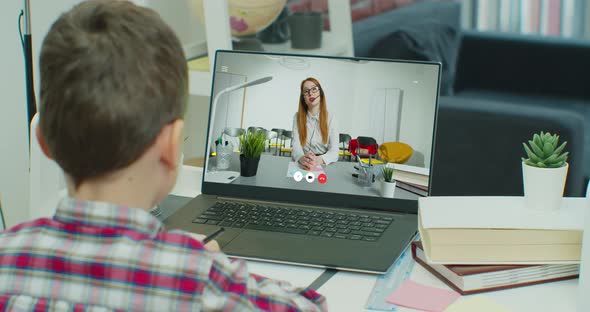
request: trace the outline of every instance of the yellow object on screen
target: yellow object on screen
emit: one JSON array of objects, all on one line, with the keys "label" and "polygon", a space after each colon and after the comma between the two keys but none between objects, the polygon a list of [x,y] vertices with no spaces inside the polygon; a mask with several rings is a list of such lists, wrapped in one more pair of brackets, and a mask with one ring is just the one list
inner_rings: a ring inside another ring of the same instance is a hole
[{"label": "yellow object on screen", "polygon": [[381,144],[379,148],[378,153],[381,159],[387,162],[394,163],[404,163],[410,158],[413,153],[413,150],[411,146],[405,143],[399,142],[386,142]]}]

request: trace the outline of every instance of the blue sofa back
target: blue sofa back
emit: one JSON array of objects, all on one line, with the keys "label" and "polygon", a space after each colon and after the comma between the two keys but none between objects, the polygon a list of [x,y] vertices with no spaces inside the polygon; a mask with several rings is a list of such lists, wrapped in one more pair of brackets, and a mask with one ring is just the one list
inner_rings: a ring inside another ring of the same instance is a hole
[{"label": "blue sofa back", "polygon": [[468,31],[464,31],[460,47],[454,87],[456,93],[470,89],[562,97],[590,99],[589,75],[590,63],[590,41],[577,40],[498,33],[491,33]]}]

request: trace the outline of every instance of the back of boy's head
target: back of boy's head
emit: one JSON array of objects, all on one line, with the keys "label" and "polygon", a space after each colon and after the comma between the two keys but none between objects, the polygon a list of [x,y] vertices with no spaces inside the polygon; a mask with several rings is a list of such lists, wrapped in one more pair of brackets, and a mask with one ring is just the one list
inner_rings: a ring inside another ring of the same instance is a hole
[{"label": "back of boy's head", "polygon": [[52,26],[43,42],[40,58],[40,114],[39,124],[42,137],[51,155],[65,172],[71,177],[76,187],[83,181],[105,175],[127,166],[139,158],[153,143],[163,127],[175,120],[183,117],[188,89],[188,68],[181,44],[175,34],[155,12],[125,1],[111,0],[92,0],[80,4],[62,15]]}]

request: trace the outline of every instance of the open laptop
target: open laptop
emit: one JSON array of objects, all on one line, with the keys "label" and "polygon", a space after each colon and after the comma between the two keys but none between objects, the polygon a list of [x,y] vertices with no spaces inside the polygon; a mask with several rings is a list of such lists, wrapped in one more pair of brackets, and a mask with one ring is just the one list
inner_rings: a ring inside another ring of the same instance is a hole
[{"label": "open laptop", "polygon": [[[226,230],[217,240],[224,252],[232,257],[372,273],[384,273],[417,232],[417,193],[405,185],[427,190],[431,163],[441,65],[437,63],[231,51],[216,51],[206,152],[201,194],[165,221],[166,226],[208,235],[223,226]],[[392,198],[381,197],[379,190],[382,162],[377,154],[370,155],[367,148],[369,160],[350,155],[346,135],[340,135],[338,161],[314,169],[310,172],[303,170],[292,157],[294,139],[292,130],[301,94],[301,82],[309,77],[317,79],[325,98],[328,112],[334,117],[328,126],[339,134],[347,134],[354,140],[358,137],[371,137],[380,145],[384,142],[402,142],[411,146],[413,153],[403,165],[397,167],[400,179],[408,176],[418,178],[413,182],[427,181],[419,185],[399,181]],[[259,161],[256,175],[250,177],[240,176],[240,150],[239,133],[249,130],[267,132],[269,138]],[[376,176],[375,181],[357,178],[366,167]]]}]

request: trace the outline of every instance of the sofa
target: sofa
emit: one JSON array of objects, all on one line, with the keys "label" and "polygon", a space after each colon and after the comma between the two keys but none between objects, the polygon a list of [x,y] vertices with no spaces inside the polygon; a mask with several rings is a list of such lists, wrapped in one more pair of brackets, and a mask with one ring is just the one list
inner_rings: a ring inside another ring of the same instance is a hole
[{"label": "sofa", "polygon": [[460,29],[460,5],[454,2],[425,1],[368,19],[353,25],[356,56],[405,59],[442,62],[443,70],[431,174],[431,195],[523,195],[520,157],[525,156],[522,145],[537,131],[550,131],[560,134],[562,140],[568,141],[567,149],[570,153],[568,178],[565,192],[566,196],[582,196],[590,173],[590,127],[585,126],[590,118],[590,89],[586,84],[585,73],[590,66],[590,42],[528,35],[465,31]]}]

